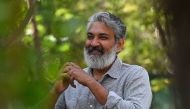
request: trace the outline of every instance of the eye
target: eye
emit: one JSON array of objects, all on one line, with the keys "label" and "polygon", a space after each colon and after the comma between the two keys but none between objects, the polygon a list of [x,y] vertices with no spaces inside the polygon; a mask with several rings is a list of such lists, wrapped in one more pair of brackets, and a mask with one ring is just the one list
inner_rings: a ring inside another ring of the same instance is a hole
[{"label": "eye", "polygon": [[107,40],[109,37],[107,35],[103,34],[98,37],[102,40]]},{"label": "eye", "polygon": [[87,38],[88,40],[92,40],[94,37],[94,35],[90,33],[87,33]]}]

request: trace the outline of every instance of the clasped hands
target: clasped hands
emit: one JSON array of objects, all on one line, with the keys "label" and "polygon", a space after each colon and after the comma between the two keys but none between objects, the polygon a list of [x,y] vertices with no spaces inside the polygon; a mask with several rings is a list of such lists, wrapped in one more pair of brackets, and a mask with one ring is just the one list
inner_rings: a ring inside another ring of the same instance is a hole
[{"label": "clasped hands", "polygon": [[55,88],[59,93],[65,90],[69,85],[69,83],[72,87],[76,88],[76,84],[75,86],[74,81],[75,80],[79,83],[85,86],[87,86],[88,81],[93,80],[93,78],[85,73],[85,72],[81,67],[76,64],[72,62],[68,62],[66,63],[65,63],[63,67],[61,69],[59,73],[59,79],[56,83]]}]

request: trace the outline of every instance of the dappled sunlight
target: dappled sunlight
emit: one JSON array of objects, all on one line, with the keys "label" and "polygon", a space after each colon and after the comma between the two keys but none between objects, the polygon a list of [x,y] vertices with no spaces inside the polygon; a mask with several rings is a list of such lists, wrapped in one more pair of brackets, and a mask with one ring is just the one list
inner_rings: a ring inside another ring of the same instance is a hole
[{"label": "dappled sunlight", "polygon": [[[15,0],[11,1],[0,1],[0,48],[0,102],[6,100],[0,104],[0,108],[5,109],[47,109],[43,104],[57,77],[59,70],[65,62],[74,62],[82,67],[86,67],[83,57],[83,50],[85,39],[87,38],[86,31],[86,25],[89,16],[98,11],[107,11],[112,12],[121,17],[121,18],[127,26],[127,32],[126,39],[123,51],[118,56],[125,62],[131,64],[136,64],[145,67],[149,73],[153,93],[157,98],[153,102],[152,109],[168,109],[173,108],[172,103],[168,100],[173,100],[171,93],[173,82],[169,77],[164,76],[170,73],[168,70],[169,64],[165,53],[165,49],[161,47],[159,36],[156,31],[155,22],[156,13],[151,2],[144,0],[120,0],[118,1],[114,0],[106,1],[96,0],[88,1],[80,0],[76,1],[68,0],[36,0],[34,4],[29,4],[29,0]],[[159,106],[162,102],[168,102],[165,107]],[[162,97],[163,94],[169,97],[169,98]]]}]

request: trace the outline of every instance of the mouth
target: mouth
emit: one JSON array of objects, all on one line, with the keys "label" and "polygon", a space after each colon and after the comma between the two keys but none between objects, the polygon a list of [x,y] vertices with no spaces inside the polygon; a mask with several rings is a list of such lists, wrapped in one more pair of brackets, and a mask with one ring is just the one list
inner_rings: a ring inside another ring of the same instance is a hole
[{"label": "mouth", "polygon": [[94,50],[88,53],[91,55],[102,55],[103,53],[98,50]]},{"label": "mouth", "polygon": [[86,47],[86,49],[89,55],[103,55],[104,54],[104,50],[103,47]]}]

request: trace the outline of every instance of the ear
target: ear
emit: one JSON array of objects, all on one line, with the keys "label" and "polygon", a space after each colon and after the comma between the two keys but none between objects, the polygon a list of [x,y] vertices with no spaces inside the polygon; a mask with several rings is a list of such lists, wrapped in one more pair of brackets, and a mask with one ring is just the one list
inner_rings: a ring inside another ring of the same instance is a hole
[{"label": "ear", "polygon": [[116,48],[117,53],[121,52],[124,48],[125,39],[124,38],[120,38],[117,43]]}]

